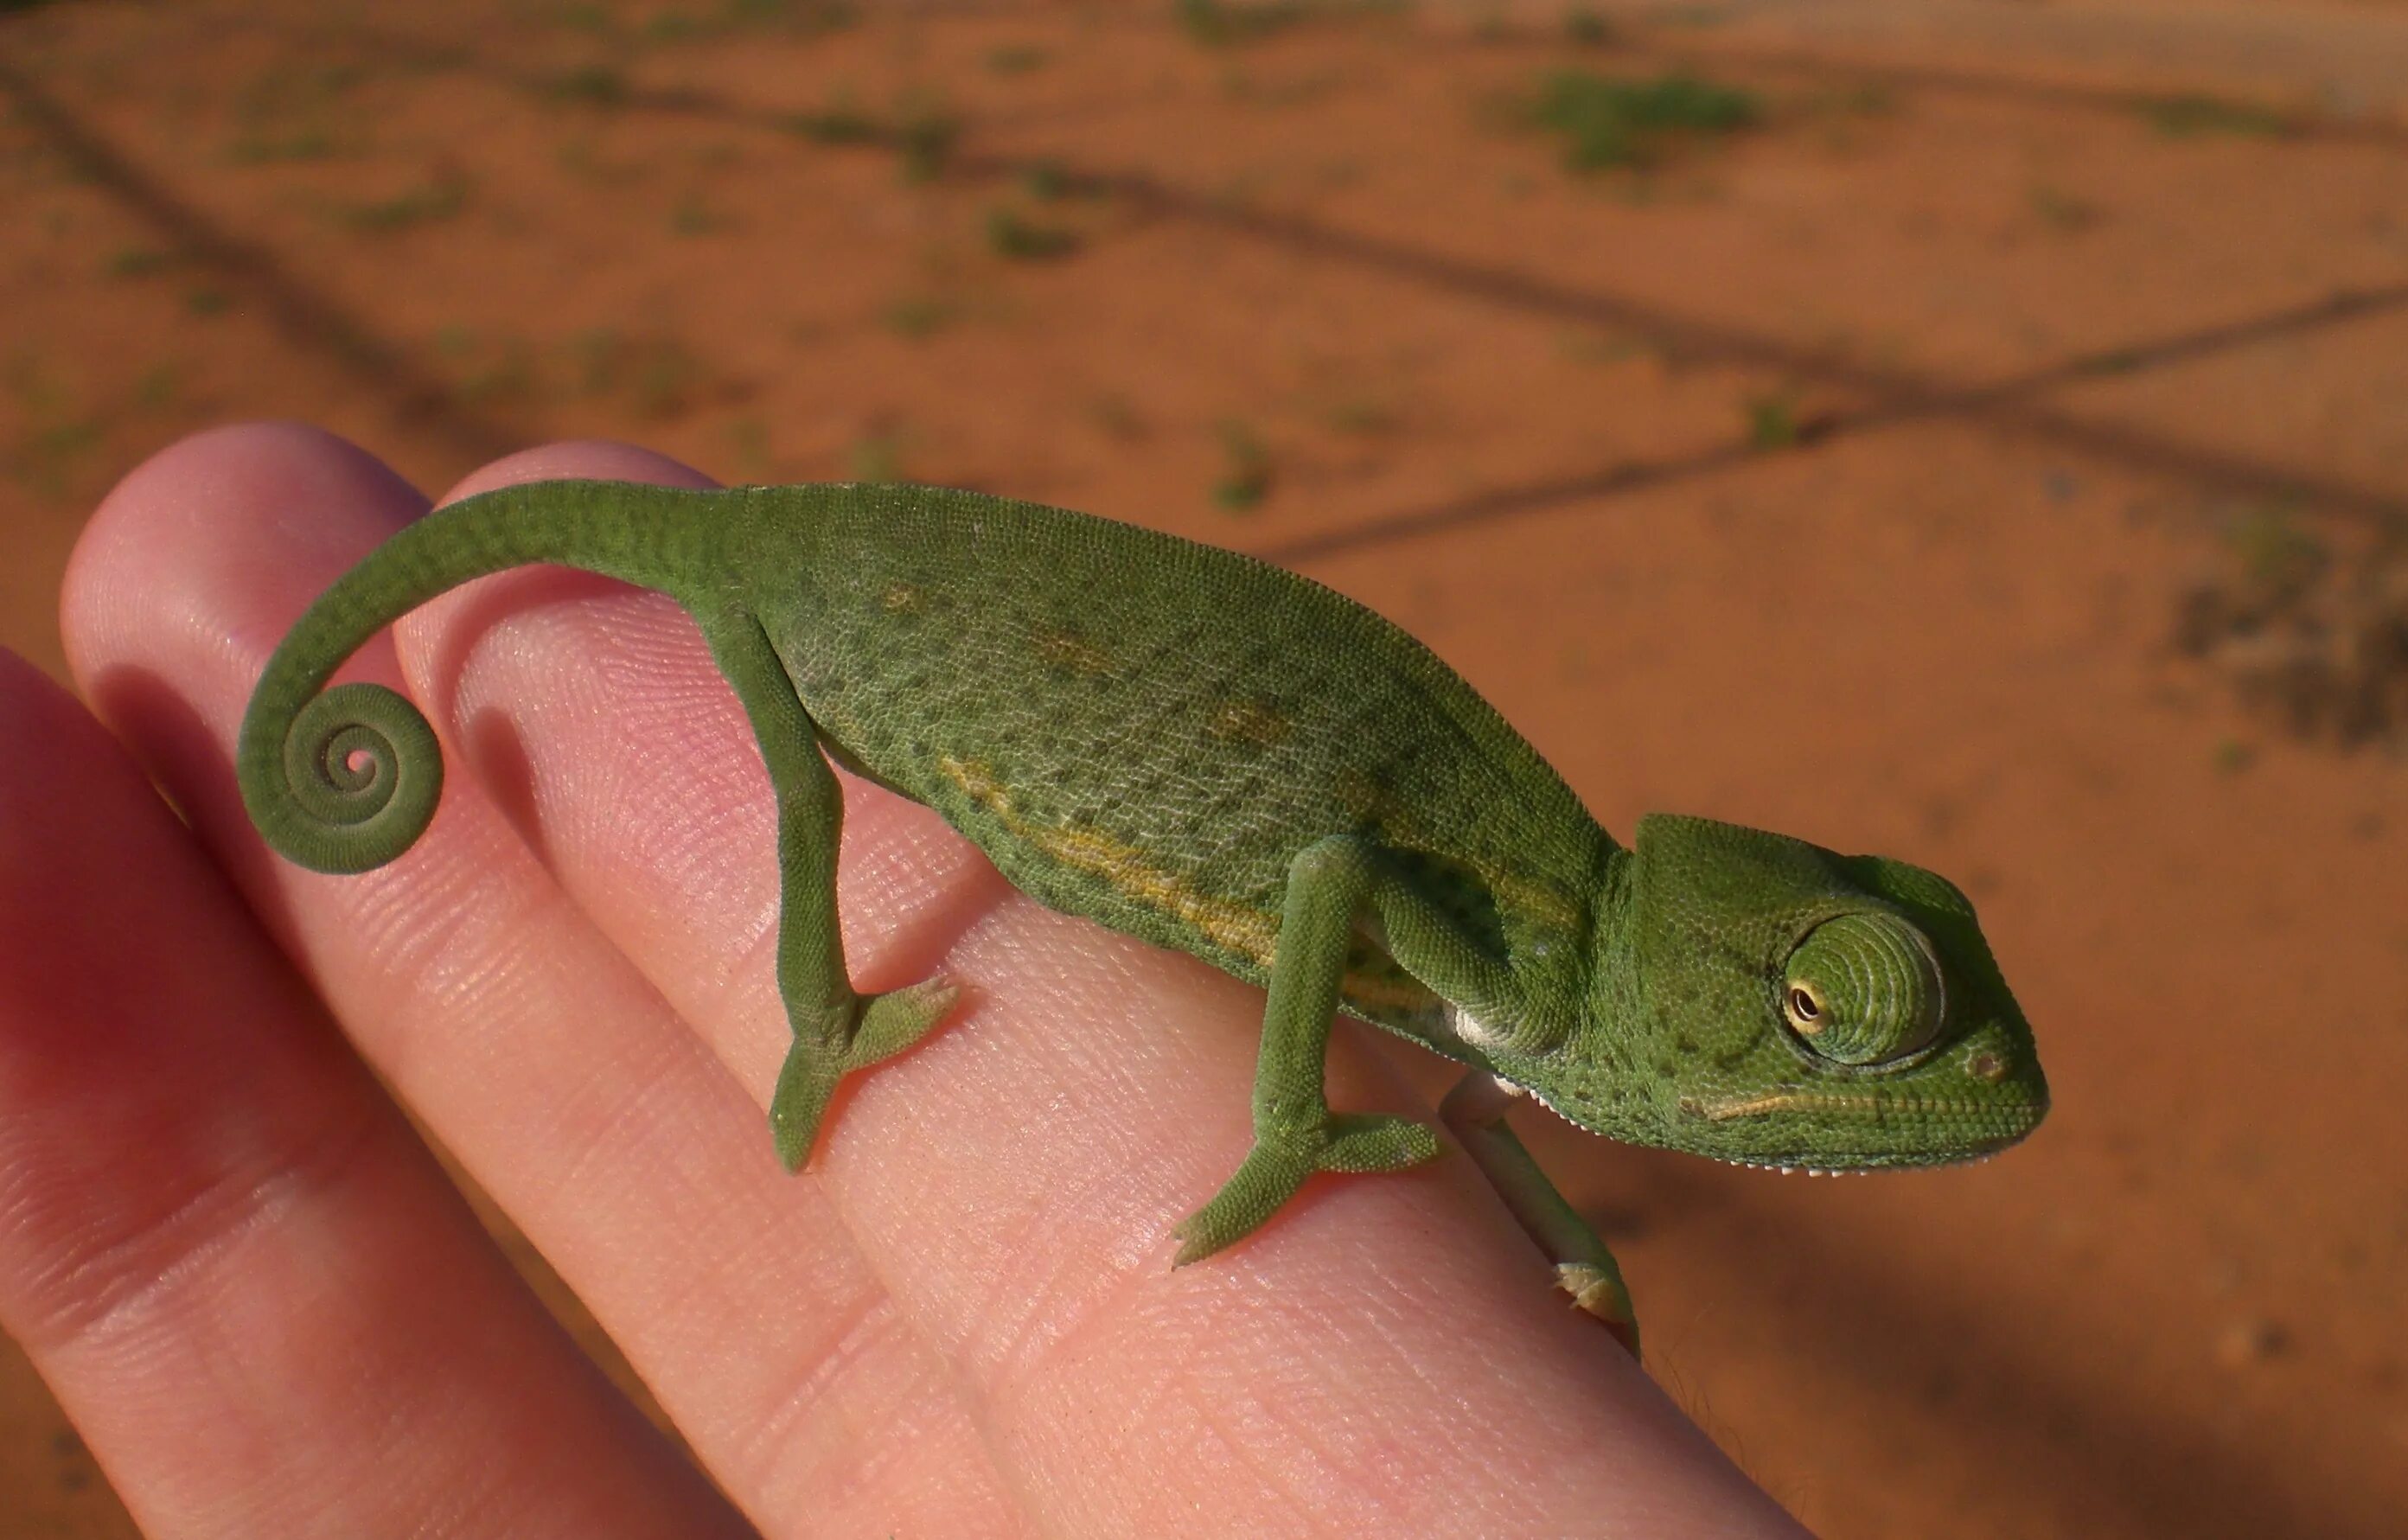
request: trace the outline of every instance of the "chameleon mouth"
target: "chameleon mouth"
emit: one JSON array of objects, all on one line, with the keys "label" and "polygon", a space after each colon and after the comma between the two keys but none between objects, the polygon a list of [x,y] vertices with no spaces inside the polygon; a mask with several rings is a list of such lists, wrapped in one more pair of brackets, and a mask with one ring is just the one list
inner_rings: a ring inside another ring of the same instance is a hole
[{"label": "chameleon mouth", "polygon": [[[1795,1111],[1817,1111],[1870,1119],[1911,1114],[1942,1116],[1960,1142],[1945,1149],[1911,1145],[1874,1146],[1859,1150],[1750,1151],[1751,1158],[1715,1157],[1727,1164],[1762,1170],[1825,1175],[1859,1174],[1877,1168],[1929,1168],[1980,1163],[2028,1137],[2050,1108],[2045,1090],[2033,1099],[1975,1099],[1876,1091],[1799,1089],[1712,1100],[1684,1098],[1678,1105],[1683,1114],[1715,1124]],[[1571,1125],[1592,1132],[1602,1131],[1557,1107],[1531,1088],[1499,1081]]]},{"label": "chameleon mouth", "polygon": [[1838,1091],[1799,1089],[1713,1100],[1684,1098],[1680,1104],[1684,1112],[1713,1122],[1796,1110],[1870,1114],[1929,1114],[1993,1119],[2004,1115],[2005,1121],[2017,1126],[2016,1138],[2039,1123],[2048,1105],[2044,1100],[2027,1101],[1947,1097],[1880,1091]]},{"label": "chameleon mouth", "polygon": [[1750,1152],[1754,1159],[1726,1159],[1726,1163],[1788,1173],[1803,1170],[1812,1174],[1839,1174],[1885,1167],[1936,1167],[1978,1163],[2022,1141],[2036,1129],[2049,1109],[2045,1092],[2033,1099],[1975,1099],[1893,1092],[1799,1089],[1714,1100],[1683,1099],[1682,1112],[1715,1124],[1799,1110],[1882,1120],[1901,1114],[1941,1118],[1957,1142],[1945,1148],[1914,1144],[1877,1146],[1853,1151]]}]

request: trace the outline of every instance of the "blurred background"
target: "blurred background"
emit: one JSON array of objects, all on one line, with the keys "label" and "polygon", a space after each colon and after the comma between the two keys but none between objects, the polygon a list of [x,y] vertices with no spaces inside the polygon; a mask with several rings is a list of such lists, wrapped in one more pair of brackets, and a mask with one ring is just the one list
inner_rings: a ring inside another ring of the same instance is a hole
[{"label": "blurred background", "polygon": [[[1703,813],[1934,865],[1968,886],[2041,1038],[2057,1109],[2032,1143],[1980,1168],[1813,1184],[1618,1147],[1534,1124],[1526,1134],[1625,1258],[1661,1382],[1777,1498],[1834,1536],[2401,1535],[2408,1523],[2408,7],[2392,0],[1737,0],[1707,4],[1328,0],[838,5],[801,0],[207,0],[0,5],[0,640],[59,672],[54,592],[79,524],[117,475],[184,432],[242,417],[297,415],[347,434],[436,493],[487,456],[564,435],[638,439],[729,480],[919,479],[1065,504],[1268,555],[1358,597],[1430,641],[1526,731],[1617,833],[1647,808]],[[129,1535],[103,1478],[22,1360],[0,1342],[0,1535]]]}]

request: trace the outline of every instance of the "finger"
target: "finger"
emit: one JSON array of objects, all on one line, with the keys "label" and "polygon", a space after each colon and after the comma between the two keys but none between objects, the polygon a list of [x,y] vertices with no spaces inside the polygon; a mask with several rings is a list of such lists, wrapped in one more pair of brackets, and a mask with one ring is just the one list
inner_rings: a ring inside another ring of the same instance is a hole
[{"label": "finger", "polygon": [[[400,511],[344,477],[357,453],[301,429],[251,427],[188,440],[136,473],[95,519],[70,580],[69,653],[98,702],[172,792],[368,1055],[580,1292],[739,1504],[773,1529],[909,1527],[935,1533],[1010,1533],[1016,1524],[941,1367],[900,1323],[827,1208],[780,1180],[756,1113],[660,1000],[566,900],[467,775],[455,778],[421,844],[387,869],[351,879],[304,873],[265,853],[243,813],[227,769],[234,730],[265,656],[307,599],[391,530]],[[624,457],[592,451],[591,473],[632,473]],[[137,674],[152,682],[147,695],[121,686]]]},{"label": "finger", "polygon": [[82,709],[21,660],[0,654],[0,1324],[22,1342],[99,1456],[144,1532],[159,1536],[415,1533],[468,1518],[491,1533],[737,1533],[737,1517],[590,1366],[512,1275],[418,1142],[137,770]]},{"label": "finger", "polygon": [[[1617,1513],[1677,1534],[1684,1501],[1702,1525],[1778,1524],[1780,1518],[1630,1367],[1619,1350],[1555,1301],[1538,1259],[1463,1161],[1408,1177],[1318,1182],[1247,1245],[1172,1274],[1170,1225],[1210,1195],[1242,1156],[1260,994],[1190,961],[996,892],[931,813],[849,782],[842,910],[857,983],[882,989],[941,970],[973,983],[976,1002],[929,1042],[868,1075],[830,1121],[818,1178],[850,1226],[866,1262],[967,1386],[1010,1482],[1049,1529],[1174,1529],[1203,1512],[1228,1525],[1314,1522],[1352,1533],[1372,1488],[1413,1533],[1535,1533],[1604,1526]],[[531,580],[431,605],[399,634],[403,665],[482,782],[512,787],[501,800],[580,907],[761,1097],[787,1036],[767,945],[777,902],[772,797],[744,723],[692,627],[658,596]],[[1407,1093],[1348,1041],[1333,1061],[1332,1098],[1346,1107],[1409,1105]],[[1111,1430],[1113,1459],[1095,1459],[1097,1430]]]}]

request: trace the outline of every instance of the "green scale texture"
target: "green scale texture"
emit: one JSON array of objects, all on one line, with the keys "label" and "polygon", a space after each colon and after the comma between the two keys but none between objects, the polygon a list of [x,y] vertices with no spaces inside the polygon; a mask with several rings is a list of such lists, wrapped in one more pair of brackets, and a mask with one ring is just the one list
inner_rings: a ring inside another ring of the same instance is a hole
[{"label": "green scale texture", "polygon": [[[1328,834],[1363,835],[1413,866],[1469,927],[1507,953],[1553,929],[1569,958],[1587,893],[1612,843],[1536,752],[1426,647],[1366,608],[1295,574],[1238,554],[1043,506],[910,487],[799,489],[761,538],[792,541],[775,561],[793,589],[768,634],[806,708],[849,767],[936,809],[988,854],[1012,884],[1043,901],[1266,984],[1291,860]],[[1363,947],[1353,961],[1379,988],[1347,1003],[1371,1019],[1426,1020],[1430,996]],[[1525,900],[1498,910],[1498,886]]]}]

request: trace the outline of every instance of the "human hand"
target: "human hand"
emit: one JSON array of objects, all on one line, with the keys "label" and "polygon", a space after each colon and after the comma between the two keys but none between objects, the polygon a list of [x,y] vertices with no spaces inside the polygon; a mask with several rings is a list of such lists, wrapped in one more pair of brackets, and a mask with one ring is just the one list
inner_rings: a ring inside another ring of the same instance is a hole
[{"label": "human hand", "polygon": [[[215,1533],[805,1534],[1795,1534],[1603,1332],[1550,1289],[1544,1266],[1466,1161],[1315,1185],[1243,1246],[1173,1273],[1169,1231],[1243,1154],[1260,995],[1200,964],[1036,906],[925,809],[849,780],[840,900],[856,983],[875,990],[942,970],[976,991],[954,1021],[840,1098],[809,1174],[781,1173],[760,1112],[788,1033],[771,974],[777,894],[771,799],[748,726],[683,613],[663,597],[559,571],[509,573],[445,597],[366,650],[351,674],[406,686],[444,735],[452,774],[434,827],[400,861],[356,878],[307,873],[268,854],[245,818],[229,770],[235,729],[265,657],[308,598],[424,504],[364,453],[307,428],[263,425],[203,434],[140,467],[103,504],[76,555],[62,612],[76,677],[124,749],[24,665],[0,665],[0,1321],[26,1346],[150,1533]],[[628,1355],[718,1486],[715,1491],[587,1362],[516,1279],[371,1074],[370,1064],[536,1242]],[[640,451],[592,443],[539,449],[485,468],[460,491],[564,475],[703,482]],[[1361,1035],[1341,1029],[1330,1059],[1335,1105],[1426,1114]],[[149,792],[137,761],[188,816],[188,831]]]}]

